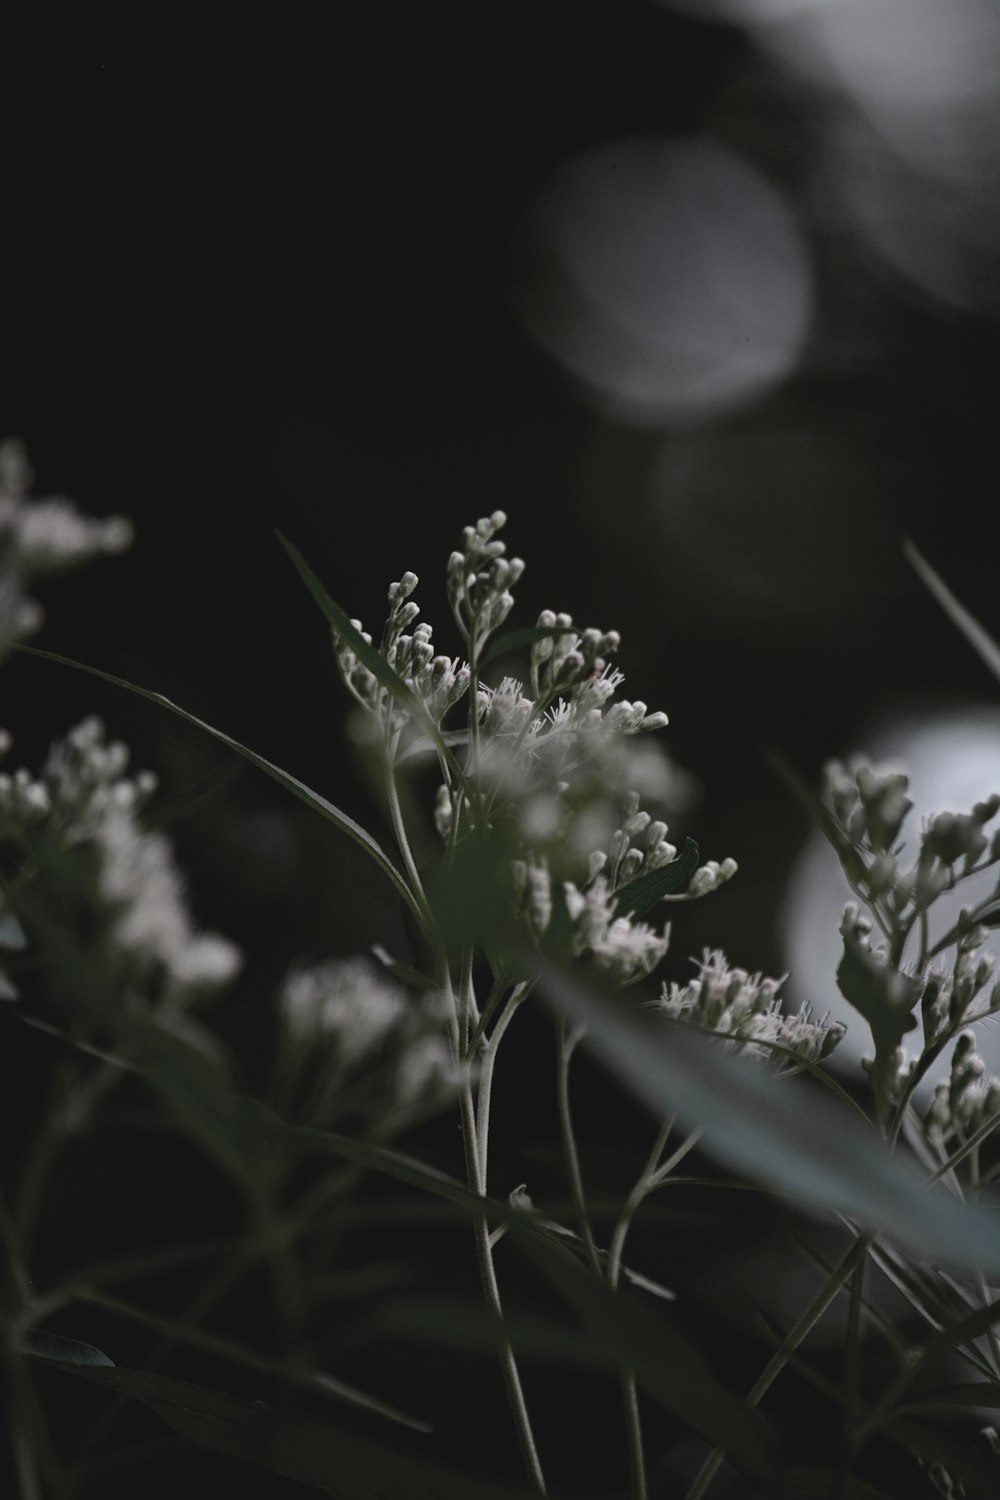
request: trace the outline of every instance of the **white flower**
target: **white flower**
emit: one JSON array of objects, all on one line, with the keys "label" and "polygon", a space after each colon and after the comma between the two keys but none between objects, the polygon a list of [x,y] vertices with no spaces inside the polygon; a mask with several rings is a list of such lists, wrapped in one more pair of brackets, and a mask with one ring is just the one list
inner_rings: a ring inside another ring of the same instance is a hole
[{"label": "white flower", "polygon": [[731,1041],[739,1050],[760,1058],[773,1057],[772,1046],[777,1045],[808,1061],[826,1057],[845,1035],[845,1027],[824,1017],[816,1022],[805,1007],[793,1015],[784,1014],[778,992],[786,976],[776,979],[731,968],[721,950],[704,950],[697,978],[682,986],[675,983],[664,984],[656,1009],[669,1018],[688,1021]]},{"label": "white flower", "polygon": [[22,445],[10,438],[0,444],[0,656],[4,650],[4,642],[21,640],[38,630],[44,617],[41,606],[27,594],[27,586],[37,579],[77,568],[96,556],[122,552],[132,543],[132,526],[124,517],[116,516],[100,520],[82,514],[71,501],[58,497],[42,500],[28,499],[33,474]]}]

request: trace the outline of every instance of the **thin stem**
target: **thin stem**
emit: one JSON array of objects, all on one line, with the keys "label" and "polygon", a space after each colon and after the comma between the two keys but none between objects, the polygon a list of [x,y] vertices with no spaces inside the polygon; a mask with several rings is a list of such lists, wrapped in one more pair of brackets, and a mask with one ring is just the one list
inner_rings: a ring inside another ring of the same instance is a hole
[{"label": "thin stem", "polygon": [[[514,1352],[509,1342],[504,1338],[500,1350],[500,1363],[508,1400],[525,1469],[534,1493],[544,1496],[547,1492]],[[465,1076],[460,1093],[461,1120],[468,1181],[473,1191],[480,1195],[485,1193],[485,1173],[481,1170],[476,1115],[471,1083]],[[499,1323],[503,1323],[503,1312],[492,1254],[489,1230],[485,1214],[476,1214],[474,1221],[475,1242],[483,1294],[488,1307]]]},{"label": "thin stem", "polygon": [[[633,1187],[628,1197],[614,1229],[608,1259],[607,1278],[610,1286],[615,1289],[619,1282],[621,1262],[625,1241],[634,1216],[644,1199],[658,1183],[660,1161],[676,1117],[672,1115],[662,1124],[643,1170]],[[684,1153],[680,1151],[673,1154],[672,1162],[679,1161]],[[696,1132],[693,1139],[689,1136],[692,1145],[697,1138]]]},{"label": "thin stem", "polygon": [[[644,1198],[652,1188],[652,1181],[674,1122],[672,1115],[660,1128],[652,1150],[640,1175],[632,1189],[616,1225],[608,1258],[607,1281],[614,1290],[618,1286],[623,1248],[630,1224]],[[625,1366],[620,1375],[632,1494],[632,1500],[646,1500],[648,1495],[640,1414],[634,1369]]]},{"label": "thin stem", "polygon": [[620,1377],[626,1432],[632,1500],[648,1500],[648,1495],[640,1413],[634,1369],[628,1368],[622,1370]]},{"label": "thin stem", "polygon": [[[867,1254],[868,1242],[858,1237],[835,1268],[819,1293],[787,1335],[758,1378],[745,1399],[746,1406],[751,1409],[757,1406],[797,1349],[849,1279],[858,1263]],[[685,1500],[702,1500],[725,1457],[725,1448],[716,1448],[709,1456],[696,1476]]]},{"label": "thin stem", "polygon": [[511,1022],[516,1011],[528,992],[529,984],[523,983],[514,987],[484,1049],[478,1083],[478,1096],[476,1116],[477,1164],[481,1186],[476,1190],[485,1194],[488,1180],[488,1154],[493,1078],[499,1044]]},{"label": "thin stem", "polygon": [[856,1427],[858,1414],[861,1365],[860,1336],[864,1297],[864,1277],[871,1237],[863,1236],[859,1243],[865,1251],[852,1270],[847,1322],[844,1385],[843,1442],[837,1490],[838,1500],[846,1495],[853,1468],[853,1461],[860,1444]]},{"label": "thin stem", "polygon": [[416,902],[420,920],[426,931],[430,932],[432,928],[427,900],[411,849],[404,821],[392,762],[395,749],[395,743],[386,751],[385,772],[385,788],[393,829],[410,884],[409,899]]},{"label": "thin stem", "polygon": [[565,1022],[560,1022],[557,1041],[557,1099],[561,1136],[572,1198],[588,1262],[595,1275],[602,1277],[602,1271],[586,1205],[584,1188],[569,1099],[569,1064],[581,1033],[568,1034]]}]

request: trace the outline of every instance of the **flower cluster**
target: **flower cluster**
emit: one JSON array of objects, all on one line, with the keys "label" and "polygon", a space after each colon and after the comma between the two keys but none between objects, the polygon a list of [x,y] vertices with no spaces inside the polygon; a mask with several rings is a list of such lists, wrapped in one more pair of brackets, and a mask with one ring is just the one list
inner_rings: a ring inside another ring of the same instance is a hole
[{"label": "flower cluster", "polygon": [[768,978],[730,966],[722,952],[705,950],[698,964],[698,976],[684,985],[665,983],[655,1009],[670,1019],[688,1021],[722,1038],[748,1055],[781,1060],[775,1049],[783,1049],[808,1062],[828,1058],[847,1031],[841,1023],[830,1023],[827,1016],[815,1021],[806,1007],[793,1014],[784,1013],[779,990],[785,978]]},{"label": "flower cluster", "polygon": [[439,995],[411,996],[366,959],[353,958],[294,968],[286,978],[278,997],[279,1032],[275,1090],[280,1107],[310,1123],[323,1126],[346,1117],[362,1120],[386,1133],[444,1105],[453,1095],[457,1079],[445,1033],[443,1003]]},{"label": "flower cluster", "polygon": [[[432,626],[424,622],[414,625],[420,610],[411,597],[418,584],[416,574],[407,571],[400,580],[391,584],[388,593],[389,612],[383,630],[379,651],[386,663],[418,698],[435,724],[440,724],[448,712],[469,689],[470,669],[458,660],[435,654],[432,644]],[[350,644],[334,632],[334,646],[338,666],[345,683],[362,707],[379,717],[387,734],[397,731],[404,726],[409,717],[378,678],[360,659]],[[351,620],[352,624],[368,645],[372,645],[372,636],[363,630],[359,620]]]},{"label": "flower cluster", "polygon": [[51,859],[75,852],[82,857],[71,865],[79,876],[81,896],[93,930],[102,933],[108,968],[127,977],[131,991],[145,998],[185,1003],[228,982],[241,967],[239,949],[221,936],[197,932],[186,904],[183,883],[168,840],[162,834],[144,832],[138,817],[158,783],[149,771],[127,777],[128,748],[119,741],[107,741],[102,721],[90,716],[52,746],[37,780],[24,770],[0,778],[0,837],[16,847],[29,832],[38,834]]},{"label": "flower cluster", "polygon": [[1000,810],[1000,793],[976,804],[969,814],[937,813],[924,823],[917,860],[905,871],[898,864],[903,845],[896,843],[912,803],[908,795],[908,777],[902,772],[860,764],[851,772],[841,762],[832,761],[825,767],[826,793],[837,823],[841,846],[861,858],[857,884],[869,901],[884,911],[889,922],[903,922],[928,909],[942,892],[979,870],[1000,861],[1000,831],[988,838],[984,828]]},{"label": "flower cluster", "polygon": [[1000,1079],[988,1074],[985,1063],[977,1051],[975,1033],[967,1029],[959,1035],[952,1054],[949,1080],[938,1084],[925,1116],[924,1126],[928,1139],[942,1147],[951,1140],[957,1142],[971,1135],[990,1118],[1000,1114]]},{"label": "flower cluster", "polygon": [[514,602],[510,591],[524,573],[524,562],[519,558],[506,558],[506,544],[496,536],[506,523],[505,512],[498,510],[489,517],[480,518],[474,527],[465,527],[463,534],[463,549],[450,554],[447,569],[447,593],[455,619],[469,648],[471,659],[477,659],[483,643],[507,618]]},{"label": "flower cluster", "polygon": [[42,606],[27,592],[34,581],[76,568],[98,555],[119,553],[131,545],[132,526],[124,517],[114,516],[101,520],[81,514],[72,502],[59,496],[37,501],[28,499],[33,475],[22,444],[9,438],[0,444],[0,656],[4,655],[5,643],[23,639],[36,632],[43,620]]}]

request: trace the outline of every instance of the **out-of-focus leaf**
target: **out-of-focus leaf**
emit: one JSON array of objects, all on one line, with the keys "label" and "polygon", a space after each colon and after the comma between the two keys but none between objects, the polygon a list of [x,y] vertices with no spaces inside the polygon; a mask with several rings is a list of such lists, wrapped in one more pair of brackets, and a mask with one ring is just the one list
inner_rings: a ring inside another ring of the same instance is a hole
[{"label": "out-of-focus leaf", "polygon": [[995,678],[1000,679],[1000,647],[951,591],[910,539],[905,539],[902,548],[905,557],[944,612],[965,637]]},{"label": "out-of-focus leaf", "polygon": [[918,1415],[926,1411],[950,1411],[985,1408],[993,1409],[1000,1408],[1000,1383],[993,1381],[985,1381],[946,1387],[931,1391],[925,1391],[914,1397],[910,1397],[904,1404],[895,1409],[898,1415]]},{"label": "out-of-focus leaf", "polygon": [[27,939],[22,927],[15,914],[11,909],[3,904],[3,897],[0,893],[0,949],[10,952],[19,952],[24,950],[27,945]]},{"label": "out-of-focus leaf", "polygon": [[367,1393],[327,1372],[275,1362],[242,1345],[207,1332],[195,1326],[165,1319],[133,1305],[99,1293],[85,1286],[77,1286],[75,1298],[152,1329],[174,1342],[199,1348],[219,1358],[279,1379],[293,1386],[367,1411],[415,1431],[427,1433],[432,1430],[430,1425]]},{"label": "out-of-focus leaf", "polygon": [[472,1500],[525,1500],[525,1490],[454,1471],[416,1454],[404,1454],[398,1446],[379,1443],[304,1416],[272,1410],[261,1402],[245,1402],[220,1392],[157,1374],[120,1368],[102,1369],[51,1360],[50,1364],[149,1406],[182,1437],[237,1459],[249,1461],[344,1500]]},{"label": "out-of-focus leaf", "polygon": [[627,884],[618,892],[616,910],[619,914],[642,918],[664,897],[681,891],[688,883],[697,868],[700,855],[698,845],[688,837],[681,854],[667,865],[641,876]]},{"label": "out-of-focus leaf", "polygon": [[457,1350],[497,1350],[508,1338],[521,1355],[578,1367],[617,1372],[625,1366],[634,1369],[640,1385],[656,1403],[714,1443],[726,1446],[735,1464],[757,1478],[771,1469],[771,1458],[767,1431],[762,1421],[718,1381],[697,1349],[677,1329],[626,1294],[617,1294],[576,1263],[539,1254],[538,1240],[532,1241],[532,1253],[556,1290],[578,1316],[581,1326],[574,1327],[542,1317],[514,1313],[500,1324],[481,1307],[464,1299],[405,1297],[383,1304],[375,1315],[372,1328]]},{"label": "out-of-focus leaf", "polygon": [[994,1212],[983,1204],[963,1203],[925,1183],[909,1166],[888,1154],[876,1136],[829,1099],[794,1079],[776,1079],[750,1061],[726,1055],[721,1047],[678,1024],[670,1026],[619,995],[603,992],[580,976],[549,969],[541,991],[560,1015],[586,1028],[588,1046],[662,1118],[676,1112],[689,1128],[703,1128],[702,1147],[737,1171],[810,1207],[844,1214],[873,1232],[884,1233],[920,1255],[989,1274],[1000,1273],[1000,1225]]},{"label": "out-of-focus leaf", "polygon": [[925,1415],[920,1419],[902,1416],[886,1425],[883,1433],[912,1455],[918,1455],[926,1463],[937,1462],[945,1467],[953,1481],[960,1481],[964,1487],[964,1500],[995,1500],[1000,1491],[1000,1461],[989,1450],[985,1442],[967,1429],[963,1432],[933,1425]]},{"label": "out-of-focus leaf", "polygon": [[350,837],[367,852],[409,905],[414,906],[414,899],[404,878],[374,838],[351,817],[305,784],[227,734],[187,711],[164,696],[91,666],[38,648],[17,644],[12,648],[27,654],[73,668],[120,687],[161,707],[192,724],[251,763]]},{"label": "out-of-focus leaf", "polygon": [[759,1415],[730,1393],[715,1376],[701,1353],[669,1319],[623,1291],[614,1291],[563,1250],[535,1236],[522,1238],[522,1249],[527,1252],[558,1295],[568,1304],[593,1343],[616,1356],[619,1367],[633,1369],[640,1384],[664,1407],[728,1453],[733,1463],[756,1479],[773,1466],[768,1433]]},{"label": "out-of-focus leaf", "polygon": [[883,1491],[853,1476],[844,1478],[837,1469],[810,1465],[796,1465],[782,1471],[777,1477],[772,1488],[757,1493],[753,1500],[895,1500]]},{"label": "out-of-focus leaf", "polygon": [[556,639],[561,636],[573,633],[573,627],[551,627],[538,626],[520,628],[506,632],[493,638],[479,665],[484,666],[505,655],[509,655],[519,651],[524,647],[545,639]]},{"label": "out-of-focus leaf", "polygon": [[508,947],[502,941],[513,923],[512,900],[509,882],[509,863],[501,857],[497,840],[471,837],[458,846],[450,860],[427,881],[427,894],[437,929],[448,947],[454,950],[469,942],[500,942],[502,952]]}]

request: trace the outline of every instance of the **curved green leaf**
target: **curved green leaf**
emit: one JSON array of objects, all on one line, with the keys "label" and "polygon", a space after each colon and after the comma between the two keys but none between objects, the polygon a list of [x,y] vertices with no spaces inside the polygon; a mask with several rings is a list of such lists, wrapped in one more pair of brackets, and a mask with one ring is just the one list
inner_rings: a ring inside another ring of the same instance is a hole
[{"label": "curved green leaf", "polygon": [[678,892],[687,885],[698,866],[699,849],[695,841],[687,837],[681,854],[667,865],[638,877],[621,888],[617,894],[617,913],[641,918],[653,908],[663,897]]},{"label": "curved green leaf", "polygon": [[90,1344],[35,1328],[29,1328],[14,1337],[11,1344],[18,1352],[42,1361],[107,1368],[114,1368],[114,1362],[100,1350]]},{"label": "curved green leaf", "polygon": [[112,674],[55,653],[18,644],[14,648],[26,654],[73,668],[120,687],[161,707],[192,724],[254,765],[360,845],[371,857],[391,882],[420,920],[422,914],[404,878],[371,834],[346,813],[304,783],[226,733],[189,712],[161,694],[142,687]]}]

